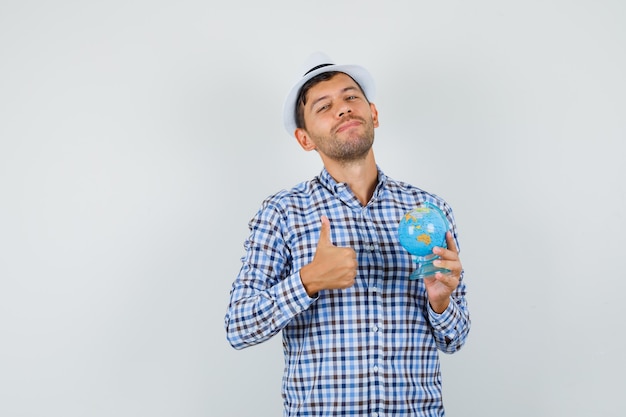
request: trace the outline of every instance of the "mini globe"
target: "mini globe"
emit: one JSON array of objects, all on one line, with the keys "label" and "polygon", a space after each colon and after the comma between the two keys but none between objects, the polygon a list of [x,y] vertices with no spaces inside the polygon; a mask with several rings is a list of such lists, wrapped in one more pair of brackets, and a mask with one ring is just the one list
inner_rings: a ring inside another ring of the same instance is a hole
[{"label": "mini globe", "polygon": [[431,203],[427,202],[423,202],[417,207],[407,212],[400,221],[398,227],[398,235],[400,244],[412,255],[415,263],[417,263],[417,268],[411,275],[410,279],[421,279],[434,274],[438,271],[445,273],[450,271],[443,269],[439,269],[433,266],[432,262],[439,257],[432,252],[435,246],[446,248],[446,233],[449,228],[448,222],[444,214],[438,207]]}]

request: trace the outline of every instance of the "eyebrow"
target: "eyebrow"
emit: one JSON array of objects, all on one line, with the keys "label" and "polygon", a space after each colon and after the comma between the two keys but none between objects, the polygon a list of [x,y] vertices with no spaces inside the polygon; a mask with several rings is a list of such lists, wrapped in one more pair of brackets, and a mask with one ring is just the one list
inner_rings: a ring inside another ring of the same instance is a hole
[{"label": "eyebrow", "polygon": [[[327,95],[320,97],[310,103],[312,109],[318,102],[319,102],[324,100],[328,98],[329,96],[330,95]],[[358,91],[358,88],[355,86],[348,86],[341,90],[341,93],[344,93],[349,91],[354,90]]]}]

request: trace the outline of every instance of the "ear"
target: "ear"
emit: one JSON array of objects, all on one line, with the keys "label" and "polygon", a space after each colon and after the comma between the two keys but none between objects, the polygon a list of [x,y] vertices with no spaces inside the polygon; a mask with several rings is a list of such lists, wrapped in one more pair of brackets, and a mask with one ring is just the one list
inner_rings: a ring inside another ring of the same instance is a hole
[{"label": "ear", "polygon": [[378,111],[374,103],[370,103],[370,108],[371,110],[373,123],[375,128],[379,127]]},{"label": "ear", "polygon": [[294,133],[297,140],[301,147],[306,151],[310,151],[315,149],[316,148],[315,144],[311,139],[306,131],[302,128],[297,128]]}]

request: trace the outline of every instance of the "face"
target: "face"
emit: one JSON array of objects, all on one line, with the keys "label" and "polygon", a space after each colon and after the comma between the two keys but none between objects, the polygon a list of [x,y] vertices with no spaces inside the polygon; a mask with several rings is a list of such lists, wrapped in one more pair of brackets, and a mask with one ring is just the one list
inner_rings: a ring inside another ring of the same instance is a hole
[{"label": "face", "polygon": [[374,139],[374,130],[378,125],[378,114],[375,106],[367,101],[366,97],[352,78],[345,74],[341,73],[326,81],[322,81],[314,86],[308,91],[306,103],[303,109],[305,128],[296,129],[296,137],[301,145],[306,150],[316,150],[325,158],[329,158],[339,162],[349,162],[365,158],[372,146]]}]

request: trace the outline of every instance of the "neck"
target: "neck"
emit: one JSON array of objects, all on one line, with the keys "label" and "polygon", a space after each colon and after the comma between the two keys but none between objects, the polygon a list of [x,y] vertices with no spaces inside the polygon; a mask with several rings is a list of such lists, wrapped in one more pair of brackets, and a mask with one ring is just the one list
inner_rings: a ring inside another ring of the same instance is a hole
[{"label": "neck", "polygon": [[323,158],[324,166],[331,176],[338,182],[347,184],[364,207],[370,200],[376,187],[378,174],[374,155],[371,149],[363,160],[351,161],[336,161]]}]

